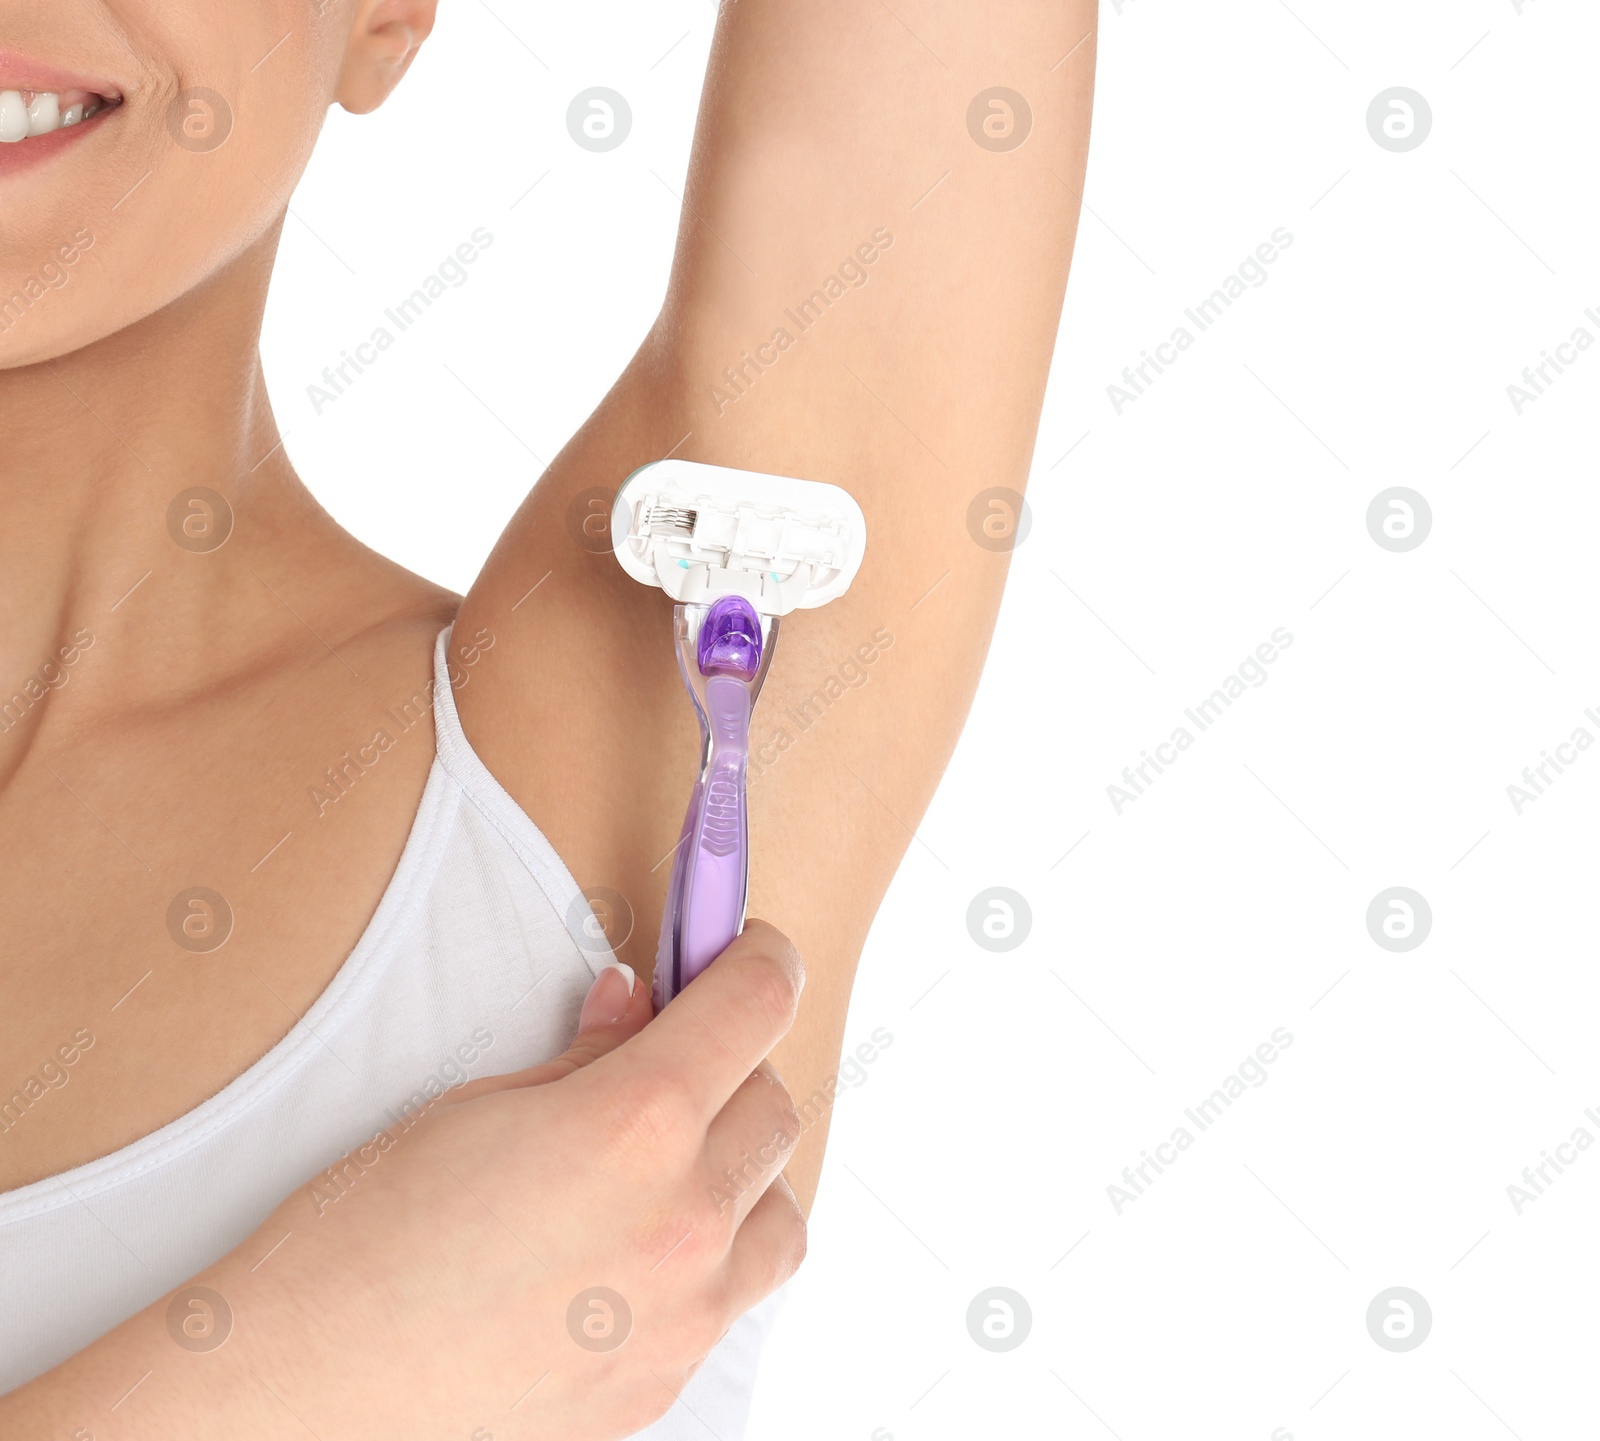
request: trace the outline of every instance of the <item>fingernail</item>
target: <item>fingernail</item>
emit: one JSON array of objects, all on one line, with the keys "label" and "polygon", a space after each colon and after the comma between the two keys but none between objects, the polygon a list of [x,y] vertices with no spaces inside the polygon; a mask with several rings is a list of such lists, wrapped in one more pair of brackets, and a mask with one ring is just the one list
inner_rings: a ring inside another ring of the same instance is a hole
[{"label": "fingernail", "polygon": [[586,997],[580,1015],[579,1031],[615,1024],[626,1016],[636,983],[635,972],[624,963],[614,962],[607,965],[597,977]]}]

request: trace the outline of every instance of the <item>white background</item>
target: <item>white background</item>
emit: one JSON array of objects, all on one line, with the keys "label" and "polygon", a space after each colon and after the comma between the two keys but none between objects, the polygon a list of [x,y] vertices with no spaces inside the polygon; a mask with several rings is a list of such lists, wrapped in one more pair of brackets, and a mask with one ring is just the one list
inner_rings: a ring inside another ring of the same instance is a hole
[{"label": "white background", "polygon": [[[1586,753],[1518,816],[1505,789],[1600,706],[1592,630],[1596,509],[1591,428],[1600,353],[1588,352],[1518,416],[1505,389],[1600,306],[1594,189],[1596,15],[1576,0],[1379,4],[1372,0],[1126,0],[1104,9],[1087,203],[1030,488],[1033,530],[1019,550],[984,684],[952,768],[877,920],[851,1011],[851,1044],[884,1026],[895,1039],[839,1103],[811,1251],[763,1364],[753,1441],[1011,1437],[1557,1438],[1592,1434],[1599,1146],[1517,1214],[1506,1189],[1600,1107],[1593,877],[1600,750]],[[714,8],[704,0],[552,7],[459,0],[391,105],[363,120],[336,113],[293,207],[265,340],[268,375],[293,460],[333,513],[379,550],[464,589],[515,504],[630,357],[662,296]],[[480,225],[495,242],[423,320],[319,416],[305,390]],[[1105,389],[1279,226],[1294,237],[1269,274],[1119,416]],[[1119,816],[1106,790],[1280,626],[1294,641],[1234,706]],[[1106,1191],[1279,1026],[1294,1041],[1232,1108],[1119,1216]],[[591,84],[627,95],[634,130],[617,151],[590,155],[567,136],[566,103]],[[1368,1302],[1396,1284],[1428,1299],[1433,1327],[1418,1349],[1394,1355],[1367,1335]],[[1006,1355],[976,1346],[964,1321],[972,1297],[999,1284],[1028,1299],[1032,1331]],[[1393,554],[1367,534],[1368,502],[1395,484],[1421,491],[1433,513],[1425,543]],[[1033,912],[1025,942],[995,954],[968,937],[967,902],[990,885],[1019,891]],[[1369,938],[1367,904],[1393,885],[1425,895],[1434,920],[1423,945],[1394,954]],[[1368,135],[1368,102],[1397,84],[1424,94],[1434,117],[1424,144],[1395,154]],[[993,76],[1026,94],[1036,74]]]}]

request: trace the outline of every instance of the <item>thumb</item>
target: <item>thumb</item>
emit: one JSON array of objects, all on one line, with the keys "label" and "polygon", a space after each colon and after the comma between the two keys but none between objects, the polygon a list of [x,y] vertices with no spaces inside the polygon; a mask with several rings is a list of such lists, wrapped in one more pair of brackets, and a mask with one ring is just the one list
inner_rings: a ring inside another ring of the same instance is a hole
[{"label": "thumb", "polygon": [[638,1033],[652,1017],[653,1009],[649,988],[641,983],[631,968],[622,962],[613,962],[603,969],[592,984],[581,1009],[577,1034],[565,1052],[554,1060],[518,1072],[485,1078],[471,1083],[448,1095],[452,1103],[462,1103],[488,1093],[555,1082],[592,1063]]}]

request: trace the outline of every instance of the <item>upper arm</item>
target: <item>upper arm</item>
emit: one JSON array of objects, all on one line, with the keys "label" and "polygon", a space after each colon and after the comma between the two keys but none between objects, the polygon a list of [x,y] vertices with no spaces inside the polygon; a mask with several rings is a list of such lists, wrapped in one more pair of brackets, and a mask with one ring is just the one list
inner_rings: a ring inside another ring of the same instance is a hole
[{"label": "upper arm", "polygon": [[[634,929],[619,951],[643,974],[652,963],[668,869],[698,760],[696,723],[676,672],[668,598],[627,578],[611,556],[605,527],[610,495],[636,466],[665,455],[834,482],[854,494],[869,524],[865,563],[846,597],[786,619],[752,727],[750,908],[796,940],[810,977],[799,1021],[775,1060],[802,1100],[834,1074],[853,970],[868,927],[955,744],[985,655],[1009,555],[975,541],[969,511],[983,490],[1024,488],[1061,307],[1085,161],[1094,47],[1092,0],[1016,0],[1004,7],[848,0],[770,0],[726,7],[711,57],[669,291],[660,318],[625,374],[527,498],[461,609],[459,634],[490,630],[496,645],[458,698],[465,728],[488,765],[542,828],[584,887],[607,887],[627,898]],[[1030,132],[1015,149],[986,148],[968,130],[973,97],[998,85],[1027,97]],[[809,1144],[789,1169],[807,1202],[821,1149]]]}]

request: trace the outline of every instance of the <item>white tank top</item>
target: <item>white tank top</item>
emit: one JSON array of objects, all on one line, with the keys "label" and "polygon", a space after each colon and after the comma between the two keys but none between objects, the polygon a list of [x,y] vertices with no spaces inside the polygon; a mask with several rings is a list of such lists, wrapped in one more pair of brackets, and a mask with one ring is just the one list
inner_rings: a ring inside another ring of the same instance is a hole
[{"label": "white tank top", "polygon": [[[404,852],[366,931],[319,998],[285,1038],[229,1085],[194,1109],[118,1151],[52,1177],[0,1194],[0,1395],[58,1364],[237,1246],[292,1192],[454,1083],[523,1069],[561,1054],[576,1030],[578,1012],[594,976],[614,958],[573,878],[544,836],[489,772],[463,735],[447,674],[448,627],[437,639],[434,664],[435,759]],[[735,1325],[663,1420],[638,1435],[653,1441],[699,1441],[709,1433],[728,1441],[743,1437],[761,1343],[781,1297],[775,1295]]]}]

